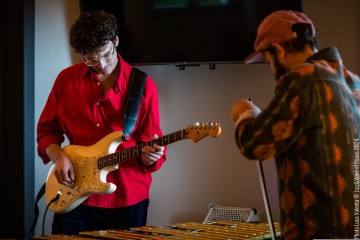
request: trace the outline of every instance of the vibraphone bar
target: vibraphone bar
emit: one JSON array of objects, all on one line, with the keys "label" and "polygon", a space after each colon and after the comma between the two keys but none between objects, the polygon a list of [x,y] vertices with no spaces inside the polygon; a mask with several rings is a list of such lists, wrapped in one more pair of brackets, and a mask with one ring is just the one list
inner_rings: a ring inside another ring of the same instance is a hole
[{"label": "vibraphone bar", "polygon": [[[214,239],[219,240],[224,239],[228,240],[237,239],[271,239],[271,233],[267,223],[228,222],[224,221],[214,221],[216,222],[198,223],[193,222],[183,223],[179,223],[172,225],[167,225],[159,227],[146,226],[140,227],[135,227],[128,230],[107,230],[82,232],[78,235],[57,235],[35,236],[34,239],[67,239],[71,240],[90,239],[118,239],[141,240],[178,239],[176,240],[188,239],[192,239],[196,240],[201,239]],[[275,223],[275,227],[277,238],[280,237],[280,227],[278,223]]]}]

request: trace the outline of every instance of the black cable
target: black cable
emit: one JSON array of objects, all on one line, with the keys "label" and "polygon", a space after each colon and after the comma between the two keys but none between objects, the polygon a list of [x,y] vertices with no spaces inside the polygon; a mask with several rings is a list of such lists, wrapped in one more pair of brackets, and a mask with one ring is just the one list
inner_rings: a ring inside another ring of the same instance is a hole
[{"label": "black cable", "polygon": [[58,191],[56,196],[49,202],[45,210],[43,219],[42,230],[42,236],[44,236],[45,223],[46,215],[50,205],[55,202],[60,198],[61,194],[61,193],[62,192]]},{"label": "black cable", "polygon": [[35,215],[33,223],[30,229],[30,232],[33,232],[35,228],[37,221],[39,213],[38,203],[42,197],[45,193],[46,183],[44,183],[41,188],[37,194],[36,199],[34,205],[34,213]]}]

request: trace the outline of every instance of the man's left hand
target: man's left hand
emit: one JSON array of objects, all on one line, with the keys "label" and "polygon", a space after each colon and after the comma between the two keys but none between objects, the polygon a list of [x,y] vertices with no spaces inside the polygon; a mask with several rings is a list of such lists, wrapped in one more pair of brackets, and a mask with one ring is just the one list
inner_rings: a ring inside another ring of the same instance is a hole
[{"label": "man's left hand", "polygon": [[[164,155],[164,147],[156,144],[155,143],[152,147],[150,146],[145,146],[142,150],[142,152],[141,159],[144,165],[149,166],[150,166],[155,163],[158,159]],[[154,139],[158,139],[158,135],[156,133],[153,138]]]}]

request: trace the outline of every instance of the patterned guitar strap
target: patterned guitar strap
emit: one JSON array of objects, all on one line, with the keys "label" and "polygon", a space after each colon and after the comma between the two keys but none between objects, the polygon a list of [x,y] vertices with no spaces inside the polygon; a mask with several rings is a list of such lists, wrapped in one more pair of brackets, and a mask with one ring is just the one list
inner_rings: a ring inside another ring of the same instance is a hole
[{"label": "patterned guitar strap", "polygon": [[125,104],[124,123],[124,129],[122,137],[124,141],[128,140],[131,133],[136,123],[139,108],[147,76],[144,72],[134,67],[133,67],[130,75],[130,79],[128,92],[126,106]]}]

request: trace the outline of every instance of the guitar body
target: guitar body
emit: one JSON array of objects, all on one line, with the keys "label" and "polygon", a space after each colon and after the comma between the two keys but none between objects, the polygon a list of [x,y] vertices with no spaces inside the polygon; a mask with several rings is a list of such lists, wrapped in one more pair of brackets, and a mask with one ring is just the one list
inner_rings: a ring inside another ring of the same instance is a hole
[{"label": "guitar body", "polygon": [[46,185],[45,198],[47,206],[59,193],[61,195],[57,201],[49,205],[49,209],[56,213],[64,213],[72,210],[82,203],[86,198],[93,194],[108,194],[113,192],[117,189],[114,184],[106,182],[106,177],[108,173],[117,169],[118,168],[118,164],[113,165],[99,170],[98,165],[98,158],[115,152],[121,142],[122,132],[118,131],[109,134],[92,146],[69,145],[63,148],[63,150],[67,155],[71,161],[75,170],[75,181],[71,187],[68,187],[57,182],[57,180],[54,174],[55,163],[51,168],[47,176]]}]

